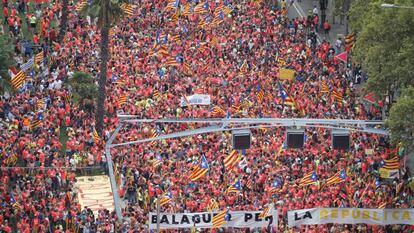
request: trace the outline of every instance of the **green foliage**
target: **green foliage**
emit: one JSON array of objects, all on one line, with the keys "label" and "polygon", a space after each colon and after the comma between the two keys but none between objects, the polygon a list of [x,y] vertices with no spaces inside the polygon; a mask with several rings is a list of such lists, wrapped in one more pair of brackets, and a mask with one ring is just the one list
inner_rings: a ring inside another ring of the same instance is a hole
[{"label": "green foliage", "polygon": [[[390,9],[379,7],[383,0],[355,0],[351,6],[350,15],[350,24],[353,31],[357,33],[357,38],[353,52],[353,58],[362,64],[364,69],[368,72],[369,79],[367,85],[367,91],[371,91],[376,92],[377,96],[392,95],[399,92],[401,88],[407,87],[414,84],[413,73],[410,66],[414,61],[414,10],[397,8]],[[401,5],[414,6],[413,1],[406,0],[402,0],[397,3]]]},{"label": "green foliage", "polygon": [[386,127],[390,130],[392,142],[397,143],[401,142],[404,148],[410,149],[414,149],[414,126],[413,122],[414,116],[414,87],[410,87],[403,90],[402,94],[396,103],[392,107],[390,111],[390,115],[386,122]]},{"label": "green foliage", "polygon": [[7,35],[1,35],[0,38],[0,77],[1,75],[0,84],[0,93],[3,93],[4,91],[8,91],[10,92],[12,90],[10,82],[10,78],[8,73],[8,69],[12,66],[16,65],[15,64],[13,57],[14,51],[12,42],[11,38]]},{"label": "green foliage", "polygon": [[122,3],[129,3],[129,1],[125,0],[93,0],[91,6],[86,5],[82,12],[93,17],[97,17],[98,19],[98,26],[103,27],[107,25],[108,24],[112,26],[115,23],[124,15],[124,12],[121,7],[120,7]]},{"label": "green foliage", "polygon": [[95,84],[93,79],[89,74],[81,72],[75,72],[69,82],[73,90],[73,94],[72,97],[74,101],[78,103],[82,103],[86,100],[93,100],[96,98],[97,92],[97,87]]}]

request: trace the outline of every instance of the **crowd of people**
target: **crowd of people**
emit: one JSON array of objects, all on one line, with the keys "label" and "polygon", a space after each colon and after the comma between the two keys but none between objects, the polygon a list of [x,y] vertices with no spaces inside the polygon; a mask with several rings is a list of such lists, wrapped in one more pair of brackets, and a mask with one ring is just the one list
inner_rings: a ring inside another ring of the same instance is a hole
[{"label": "crowd of people", "polygon": [[[100,32],[95,20],[76,11],[77,2],[70,2],[67,31],[62,41],[56,39],[61,10],[61,1],[12,1],[2,0],[4,22],[1,31],[14,39],[16,70],[33,56],[43,51],[44,61],[34,64],[34,68],[28,72],[25,84],[17,91],[0,95],[0,162],[1,166],[0,201],[0,232],[147,232],[149,212],[156,210],[156,198],[170,190],[173,197],[169,203],[160,207],[162,212],[205,212],[210,199],[216,198],[220,210],[227,208],[234,210],[261,210],[272,202],[280,215],[278,226],[271,228],[273,232],[289,231],[286,216],[288,210],[317,207],[414,208],[413,191],[409,187],[411,173],[403,167],[403,149],[394,149],[383,136],[358,132],[351,132],[351,149],[347,151],[332,150],[330,129],[306,128],[304,149],[288,149],[284,147],[285,128],[263,128],[254,130],[251,148],[241,153],[240,161],[232,169],[225,168],[223,161],[232,151],[229,133],[208,134],[115,148],[111,151],[119,181],[119,193],[126,204],[122,211],[124,221],[118,222],[115,213],[104,209],[94,214],[90,209],[81,207],[78,202],[76,180],[77,171],[89,166],[105,166],[102,144],[94,142],[94,107],[76,103],[71,98],[72,89],[67,81],[77,72],[87,72],[98,80],[100,59]],[[318,42],[315,30],[318,26],[318,17],[288,19],[287,9],[261,1],[208,1],[208,9],[199,5],[200,1],[179,1],[178,7],[166,1],[138,0],[131,15],[123,15],[110,31],[110,59],[108,66],[103,140],[107,140],[119,123],[116,113],[125,113],[148,119],[171,118],[213,118],[222,117],[243,118],[309,118],[381,120],[381,104],[368,106],[362,101],[354,84],[352,70],[334,56],[344,50],[343,46],[336,47],[326,40]],[[205,126],[202,124],[164,124],[131,125],[121,131],[115,142],[130,141]],[[293,232],[412,232],[412,226],[339,225],[328,224],[296,228]],[[400,177],[390,180],[381,179],[378,172],[382,161],[396,156],[400,158]],[[204,155],[209,164],[209,172],[197,181],[190,181],[191,170]],[[182,105],[182,97],[207,93],[211,98],[211,105]],[[342,169],[347,171],[346,181],[326,186],[326,180]],[[304,174],[314,171],[319,179],[314,185],[302,186],[300,182]],[[280,80],[281,68],[294,69],[294,80]],[[238,193],[229,194],[224,191],[237,180],[241,180],[242,188]],[[23,34],[22,24],[26,24],[30,36]],[[232,229],[231,232],[251,232],[250,229]],[[212,229],[213,232],[230,231],[226,229]],[[18,17],[26,15],[25,23]],[[259,233],[269,229],[254,229]]]}]

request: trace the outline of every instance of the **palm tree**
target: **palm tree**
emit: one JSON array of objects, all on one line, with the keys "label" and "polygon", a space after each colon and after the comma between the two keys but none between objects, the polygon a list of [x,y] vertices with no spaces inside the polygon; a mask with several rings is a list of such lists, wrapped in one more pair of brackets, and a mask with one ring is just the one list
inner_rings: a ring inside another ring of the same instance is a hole
[{"label": "palm tree", "polygon": [[66,30],[67,26],[68,10],[68,0],[63,0],[62,11],[62,15],[60,23],[60,28],[58,36],[58,41],[62,41],[62,40],[64,37]]},{"label": "palm tree", "polygon": [[109,40],[109,31],[112,25],[119,19],[124,15],[124,11],[121,7],[121,3],[127,2],[125,0],[93,0],[92,4],[86,8],[86,12],[90,15],[98,18],[98,26],[100,29],[101,38],[100,45],[100,58],[101,58],[99,79],[98,80],[98,91],[97,106],[95,114],[95,128],[99,135],[102,136],[103,129],[104,125],[104,119],[105,111],[104,106],[106,95],[106,87],[107,65],[109,58],[109,50],[108,46]]}]

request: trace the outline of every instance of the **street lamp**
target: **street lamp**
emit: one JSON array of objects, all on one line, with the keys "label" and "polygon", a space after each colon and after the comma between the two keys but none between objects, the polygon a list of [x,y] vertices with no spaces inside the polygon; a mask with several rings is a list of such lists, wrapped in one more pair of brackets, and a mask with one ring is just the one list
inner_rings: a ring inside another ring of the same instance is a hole
[{"label": "street lamp", "polygon": [[400,5],[390,4],[384,3],[380,5],[382,6],[380,7],[385,8],[397,8],[410,9],[414,9],[414,6],[406,6]]}]

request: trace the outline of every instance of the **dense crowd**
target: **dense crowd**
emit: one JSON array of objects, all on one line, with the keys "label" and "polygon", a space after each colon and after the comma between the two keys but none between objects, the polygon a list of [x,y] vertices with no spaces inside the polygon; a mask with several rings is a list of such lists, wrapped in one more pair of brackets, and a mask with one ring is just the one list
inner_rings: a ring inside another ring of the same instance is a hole
[{"label": "dense crowd", "polygon": [[[94,107],[89,104],[76,104],[71,99],[72,90],[67,82],[77,70],[88,73],[98,79],[100,58],[99,51],[100,34],[94,18],[81,16],[76,10],[76,3],[70,3],[67,33],[62,41],[57,41],[57,27],[61,14],[61,2],[3,1],[3,33],[9,33],[15,43],[15,61],[21,65],[43,50],[46,59],[35,66],[33,71],[28,73],[24,86],[14,93],[5,93],[0,98],[1,155],[0,212],[0,232],[143,232],[147,230],[148,213],[156,210],[154,199],[170,189],[173,199],[161,207],[162,212],[204,212],[211,198],[217,198],[220,210],[228,207],[232,210],[262,210],[268,203],[274,203],[280,214],[279,225],[272,228],[274,232],[288,231],[286,216],[287,210],[317,207],[413,208],[413,190],[409,189],[410,174],[407,169],[401,169],[399,177],[391,181],[380,179],[378,170],[383,160],[398,156],[403,167],[404,150],[391,147],[383,136],[358,132],[351,132],[352,143],[349,151],[332,150],[330,130],[318,128],[306,128],[305,148],[298,150],[283,147],[285,128],[265,128],[253,130],[252,148],[244,151],[239,163],[231,169],[225,169],[223,161],[232,151],[229,133],[208,134],[115,148],[111,150],[119,180],[119,192],[127,205],[122,211],[124,218],[122,223],[118,223],[114,212],[102,209],[95,215],[77,203],[76,173],[80,168],[106,165],[102,146],[93,141]],[[145,118],[209,118],[214,117],[305,118],[381,119],[381,104],[368,106],[363,103],[354,84],[353,70],[334,57],[345,49],[340,45],[336,47],[325,40],[318,43],[315,32],[318,22],[317,15],[292,19],[287,18],[287,5],[277,7],[267,5],[261,1],[208,1],[209,8],[203,12],[191,12],[199,1],[180,1],[181,14],[177,17],[175,8],[166,9],[167,1],[139,0],[132,16],[125,16],[111,29],[110,60],[108,65],[105,128],[103,138],[107,140],[118,124],[117,113],[125,113]],[[130,126],[121,132],[114,142],[128,141],[185,130],[203,126],[203,124],[148,124]],[[385,232],[390,229],[399,232],[411,232],[412,226],[335,225],[331,224],[304,227],[295,231],[318,232]],[[211,167],[205,176],[193,183],[189,178],[193,166],[201,160],[204,155]],[[196,94],[211,95],[211,105],[182,106],[181,97]],[[328,186],[325,181],[340,170],[346,170],[347,176],[344,182]],[[303,187],[300,182],[305,173],[316,172],[319,183]],[[278,79],[282,67],[296,70],[295,80],[290,81]],[[235,194],[226,194],[225,190],[237,180],[241,180],[242,190]],[[288,104],[280,97],[282,87],[294,104]],[[22,24],[26,24],[31,38],[23,35]],[[62,145],[62,134],[67,134],[67,145]],[[333,90],[341,95],[340,100],[332,94]],[[249,232],[248,228],[232,232]],[[127,97],[125,102],[119,101],[121,96]],[[153,165],[161,157],[162,164]],[[330,91],[323,90],[325,84]]]}]

